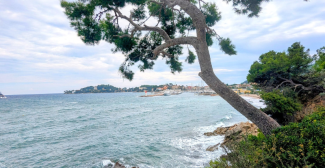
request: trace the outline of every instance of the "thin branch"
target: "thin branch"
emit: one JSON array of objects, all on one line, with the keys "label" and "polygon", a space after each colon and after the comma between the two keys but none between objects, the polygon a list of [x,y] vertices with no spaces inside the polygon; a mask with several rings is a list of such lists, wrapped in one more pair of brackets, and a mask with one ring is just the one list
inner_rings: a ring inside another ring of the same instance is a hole
[{"label": "thin branch", "polygon": [[285,83],[289,82],[285,80],[286,81],[284,81],[275,88],[276,89],[277,89]]},{"label": "thin branch", "polygon": [[170,40],[170,38],[168,34],[162,29],[158,27],[153,27],[145,25],[143,26],[145,27],[140,26],[134,22],[133,21],[133,20],[128,17],[127,17],[121,13],[118,9],[119,8],[115,8],[114,10],[118,15],[118,17],[120,17],[126,20],[133,25],[136,30],[142,30],[155,31],[159,33],[160,33],[160,34],[165,40],[166,41]]},{"label": "thin branch", "polygon": [[98,22],[100,20],[102,16],[105,12],[110,11],[107,9],[103,11],[102,11],[97,14],[96,13],[95,20],[97,19],[98,16]]},{"label": "thin branch", "polygon": [[116,11],[114,11],[116,17],[117,23],[117,25],[119,25],[118,18]]},{"label": "thin branch", "polygon": [[291,83],[289,84],[293,85],[293,88],[294,86],[296,90],[296,87],[300,87],[299,86],[304,90],[311,90],[314,88],[310,87],[306,87],[301,84],[297,84],[292,81],[290,78],[290,80],[288,79],[284,79],[286,78],[278,77],[281,79],[285,81],[286,82]]},{"label": "thin branch", "polygon": [[154,58],[156,58],[163,50],[172,46],[184,44],[188,44],[194,46],[196,48],[199,43],[199,42],[198,38],[194,37],[179,37],[181,38],[177,38],[166,41],[164,44],[162,44],[154,49],[153,54],[154,54]]},{"label": "thin branch", "polygon": [[174,56],[164,51],[159,52],[166,56],[170,57],[168,58],[173,58]]},{"label": "thin branch", "polygon": [[211,27],[206,26],[206,29],[207,33],[214,35],[216,35],[216,37],[218,40],[219,41],[223,40],[222,39],[222,37],[217,34],[215,30],[210,28]]},{"label": "thin branch", "polygon": [[[160,9],[157,11],[156,10],[155,16],[159,11],[159,19],[158,24],[160,21],[161,15],[161,11],[163,7],[163,5],[161,5]],[[144,24],[144,23],[150,19],[153,15],[153,14],[149,16],[146,20],[139,24],[140,25]],[[160,3],[155,1],[148,1],[151,2],[158,3],[159,4],[163,4],[164,3]]]}]

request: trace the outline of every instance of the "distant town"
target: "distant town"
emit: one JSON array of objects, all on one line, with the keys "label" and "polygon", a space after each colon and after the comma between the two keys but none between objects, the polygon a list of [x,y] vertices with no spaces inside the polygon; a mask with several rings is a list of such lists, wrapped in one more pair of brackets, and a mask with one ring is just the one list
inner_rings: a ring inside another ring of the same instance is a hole
[{"label": "distant town", "polygon": [[[107,84],[109,85],[104,85],[104,84],[96,86],[90,86],[76,90],[68,90],[64,91],[64,94],[75,94],[96,93],[106,93],[127,92],[158,92],[168,90],[180,90],[183,92],[212,92],[212,88],[211,90],[209,86],[196,86],[180,85],[169,83],[170,84],[158,85],[142,85],[138,87],[130,88],[118,88],[114,86]],[[250,84],[245,81],[244,83],[238,84],[226,85],[235,92],[239,94],[254,94],[257,92],[256,91],[251,84]]]}]

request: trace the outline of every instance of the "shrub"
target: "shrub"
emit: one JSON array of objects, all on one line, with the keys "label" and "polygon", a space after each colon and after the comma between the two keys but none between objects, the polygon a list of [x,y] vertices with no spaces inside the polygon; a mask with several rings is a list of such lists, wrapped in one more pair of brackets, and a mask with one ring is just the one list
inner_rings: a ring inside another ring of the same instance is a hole
[{"label": "shrub", "polygon": [[292,91],[284,90],[282,92],[279,90],[274,90],[271,92],[261,92],[261,98],[264,100],[267,107],[261,110],[267,114],[271,115],[271,117],[275,119],[279,124],[284,125],[285,125],[292,121],[292,115],[296,112],[301,110],[302,106],[302,104],[301,104],[297,101],[296,96]]},{"label": "shrub", "polygon": [[240,168],[255,168],[268,167],[273,168],[277,167],[286,168],[294,168],[298,167],[309,168],[321,168],[325,167],[325,108],[323,107],[311,115],[307,116],[299,123],[292,123],[274,130],[272,135],[265,138],[261,132],[256,136],[248,135],[242,142],[235,142],[225,148],[226,155],[215,161],[211,161],[210,168],[219,168],[223,167]]}]

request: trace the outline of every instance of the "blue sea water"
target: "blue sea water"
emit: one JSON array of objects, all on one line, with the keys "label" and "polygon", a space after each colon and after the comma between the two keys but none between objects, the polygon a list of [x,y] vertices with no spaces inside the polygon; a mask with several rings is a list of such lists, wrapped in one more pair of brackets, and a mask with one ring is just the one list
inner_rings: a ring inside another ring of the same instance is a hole
[{"label": "blue sea water", "polygon": [[[138,166],[142,168],[169,168],[174,167],[185,168],[205,167],[209,161],[221,155],[222,151],[209,152],[205,149],[222,141],[222,136],[207,137],[202,134],[214,130],[219,126],[228,126],[241,121],[248,121],[245,118],[220,97],[206,96],[198,96],[191,93],[184,93],[180,95],[155,97],[139,97],[144,93],[109,93],[105,94],[86,94],[70,95],[58,94],[36,95],[14,95],[0,101],[0,168],[21,167],[76,167],[80,168],[101,167],[117,161],[129,166]],[[258,100],[250,99],[249,101],[259,106]]]}]

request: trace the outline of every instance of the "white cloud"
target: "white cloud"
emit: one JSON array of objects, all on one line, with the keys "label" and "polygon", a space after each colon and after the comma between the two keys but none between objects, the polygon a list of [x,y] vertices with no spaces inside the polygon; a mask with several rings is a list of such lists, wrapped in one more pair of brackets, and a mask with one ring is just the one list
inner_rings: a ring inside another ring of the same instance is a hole
[{"label": "white cloud", "polygon": [[[0,88],[4,93],[6,89],[10,93],[38,93],[61,92],[67,89],[76,89],[90,85],[104,84],[108,83],[120,87],[132,87],[144,84],[180,83],[184,84],[197,83],[202,80],[197,76],[200,69],[197,61],[191,65],[184,63],[183,73],[172,75],[162,59],[156,63],[155,70],[150,70],[143,73],[136,69],[134,80],[130,82],[121,78],[118,72],[118,67],[124,61],[124,56],[120,53],[111,53],[113,45],[103,42],[97,46],[86,46],[80,39],[75,31],[69,26],[69,21],[63,12],[59,0],[34,0],[32,4],[28,1],[10,0],[0,0],[0,65],[5,67],[0,73]],[[267,50],[272,50],[274,46],[286,40],[297,41],[301,38],[307,38],[312,46],[316,43],[312,37],[316,36],[325,37],[325,8],[325,1],[313,1],[305,2],[301,0],[272,1],[264,4],[259,18],[248,18],[244,16],[234,14],[232,6],[221,0],[215,1],[209,0],[216,3],[222,13],[222,20],[213,28],[223,37],[230,37],[238,50],[238,55],[229,57],[220,51],[218,45],[214,45],[210,50],[211,58],[215,73],[224,81],[228,83],[242,82],[252,62],[265,50],[265,46],[268,46]],[[152,17],[147,25],[152,25],[157,23]],[[127,15],[132,6],[128,6],[123,12]],[[187,48],[185,47],[183,56],[187,56]],[[16,90],[17,86],[27,89]],[[125,28],[128,23],[122,22]],[[184,62],[185,57],[179,59]]]}]

